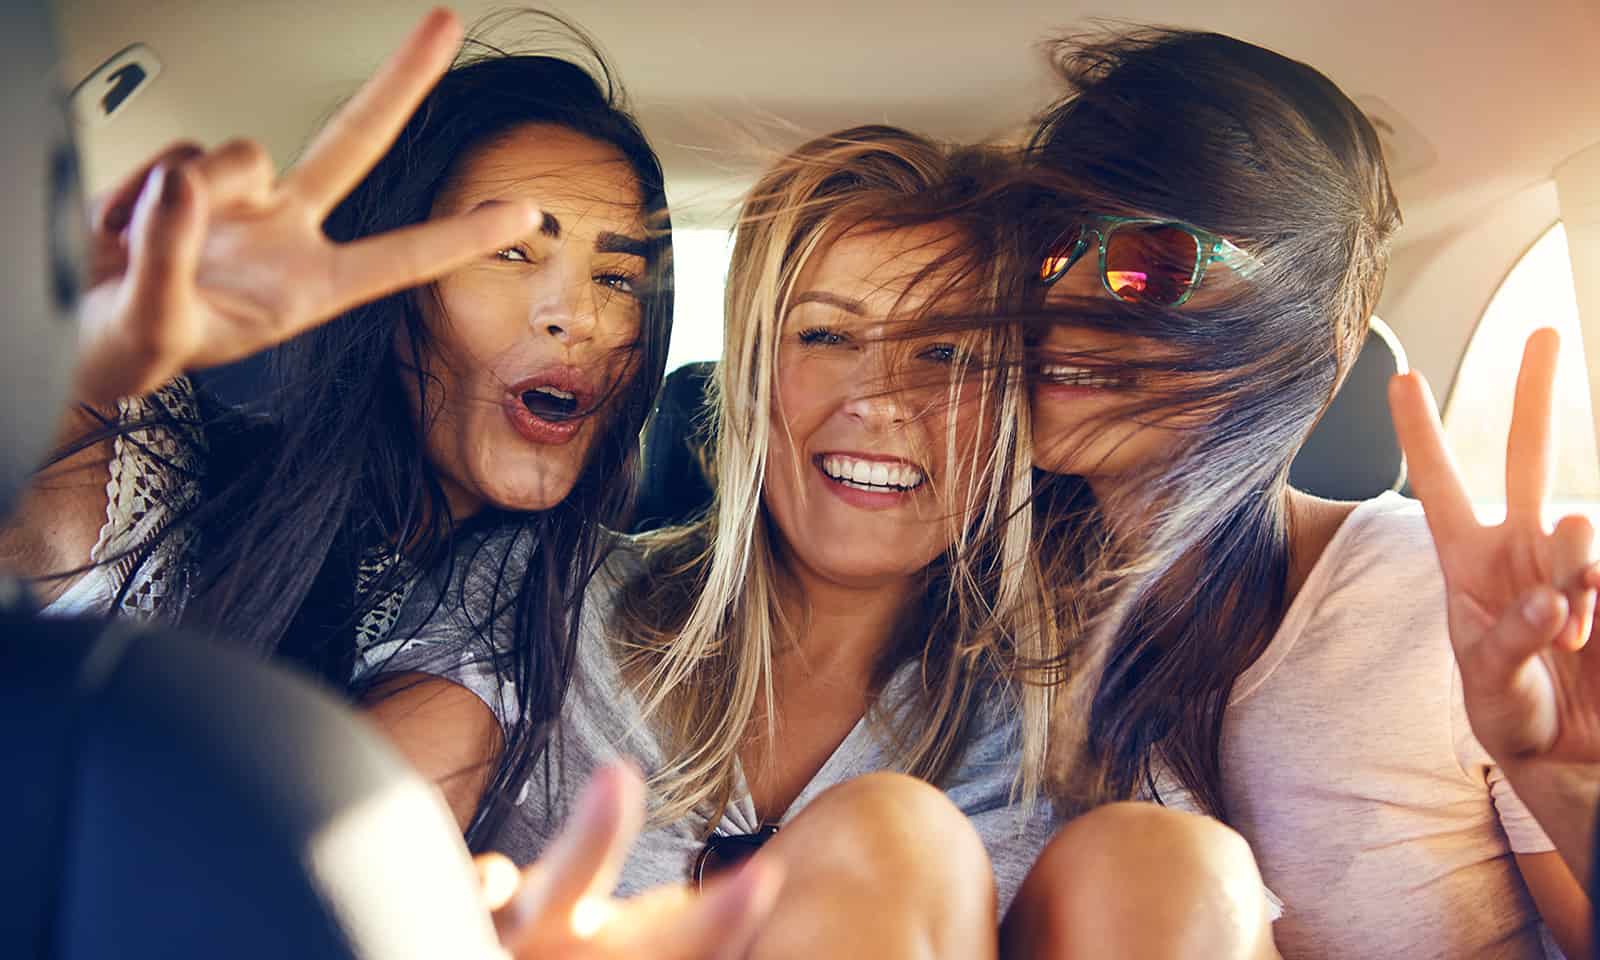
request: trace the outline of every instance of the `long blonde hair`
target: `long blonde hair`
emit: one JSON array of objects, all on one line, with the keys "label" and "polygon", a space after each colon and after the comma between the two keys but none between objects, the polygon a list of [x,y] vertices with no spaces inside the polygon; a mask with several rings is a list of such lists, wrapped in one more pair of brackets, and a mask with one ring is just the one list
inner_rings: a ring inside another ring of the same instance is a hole
[{"label": "long blonde hair", "polygon": [[[797,279],[809,261],[847,230],[935,223],[952,227],[964,242],[955,256],[965,292],[978,287],[978,314],[998,315],[1013,276],[986,206],[1012,166],[1001,153],[977,149],[950,149],[892,127],[868,125],[814,140],[782,159],[755,187],[743,206],[728,276],[724,349],[711,400],[716,498],[702,521],[644,537],[645,573],[624,589],[610,630],[618,639],[623,669],[666,746],[666,760],[652,782],[657,821],[672,821],[697,808],[718,814],[736,790],[739,748],[756,720],[765,719],[768,749],[776,741],[775,716],[757,717],[758,704],[773,704],[773,653],[797,632],[781,611],[772,530],[762,499],[769,449],[780,326]],[[967,321],[965,329],[978,331],[971,361],[980,374],[981,414],[993,445],[966,491],[952,546],[928,569],[920,622],[903,624],[895,658],[881,673],[919,656],[923,683],[902,730],[890,727],[906,772],[937,784],[959,761],[976,707],[991,683],[1008,683],[1017,662],[1038,662],[1053,646],[1032,554],[1026,388],[1020,367],[1021,341],[1013,323]],[[1042,777],[1051,692],[1047,684],[1017,684],[1022,716],[1018,789],[1024,804],[1032,804]]]}]

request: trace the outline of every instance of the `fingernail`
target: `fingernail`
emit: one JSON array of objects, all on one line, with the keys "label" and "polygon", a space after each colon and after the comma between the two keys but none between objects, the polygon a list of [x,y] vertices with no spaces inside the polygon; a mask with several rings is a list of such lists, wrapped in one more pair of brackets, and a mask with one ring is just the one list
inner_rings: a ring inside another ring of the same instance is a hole
[{"label": "fingernail", "polygon": [[182,182],[183,178],[176,170],[164,167],[161,172],[162,180],[160,184],[159,201],[165,207],[173,207],[180,201],[183,186]]},{"label": "fingernail", "polygon": [[1554,612],[1554,599],[1550,592],[1540,589],[1526,600],[1523,607],[1523,615],[1530,624],[1536,625],[1542,625],[1550,619]]}]

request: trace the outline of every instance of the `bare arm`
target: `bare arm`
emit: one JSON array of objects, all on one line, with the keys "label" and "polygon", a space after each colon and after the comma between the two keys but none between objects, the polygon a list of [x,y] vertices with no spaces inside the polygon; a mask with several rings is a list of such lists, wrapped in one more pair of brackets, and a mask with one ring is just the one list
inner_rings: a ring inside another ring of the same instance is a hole
[{"label": "bare arm", "polygon": [[1548,853],[1517,855],[1516,862],[1541,917],[1566,956],[1571,959],[1592,956],[1592,907],[1585,892],[1559,854],[1553,851]]},{"label": "bare arm", "polygon": [[463,831],[470,824],[499,757],[503,740],[498,722],[485,704],[464,687],[438,677],[417,673],[403,673],[384,678],[364,699],[365,711],[423,776],[438,785]]}]

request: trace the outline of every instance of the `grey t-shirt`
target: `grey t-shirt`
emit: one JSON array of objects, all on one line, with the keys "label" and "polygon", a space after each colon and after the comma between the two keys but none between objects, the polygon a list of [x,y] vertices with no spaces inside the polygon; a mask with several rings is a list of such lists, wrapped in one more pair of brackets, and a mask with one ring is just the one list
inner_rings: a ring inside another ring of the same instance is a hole
[{"label": "grey t-shirt", "polygon": [[[631,758],[648,777],[664,764],[662,746],[643,718],[638,700],[620,677],[608,629],[618,590],[637,570],[637,553],[624,541],[595,578],[585,598],[575,672],[547,758],[537,764],[493,846],[522,864],[533,860],[555,836],[591,772],[611,759]],[[1016,792],[1020,731],[1015,701],[1006,691],[996,691],[985,700],[961,763],[941,788],[971,820],[989,852],[1003,912],[1037,856],[1060,824],[1050,803],[1041,797],[1026,811]],[[437,615],[413,637],[407,618],[432,613],[439,585],[425,582],[414,591],[394,636],[409,638],[373,651],[363,664],[367,673],[413,671],[441,676],[474,692],[505,724],[515,699],[498,679],[472,626]],[[623,868],[618,893],[629,896],[654,886],[686,881],[711,825],[699,812],[678,821],[646,827]],[[895,744],[889,733],[894,707],[871,712],[857,724],[779,820],[780,827],[827,788],[868,772],[897,770]],[[725,834],[754,834],[762,825],[747,792],[741,791],[714,826]],[[488,556],[459,572],[450,588],[486,598],[498,564]],[[914,662],[895,672],[879,699],[885,705],[904,703],[921,673]],[[521,557],[513,555],[509,569],[520,569]]]}]

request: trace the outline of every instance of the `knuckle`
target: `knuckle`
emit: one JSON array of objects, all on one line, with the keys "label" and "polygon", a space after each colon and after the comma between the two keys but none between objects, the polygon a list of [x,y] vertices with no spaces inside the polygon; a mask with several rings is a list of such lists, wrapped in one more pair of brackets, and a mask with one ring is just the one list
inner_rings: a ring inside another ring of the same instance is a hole
[{"label": "knuckle", "polygon": [[221,168],[241,171],[249,175],[258,176],[272,173],[273,167],[270,154],[262,144],[254,140],[243,138],[237,138],[225,142],[210,155],[214,165]]}]

